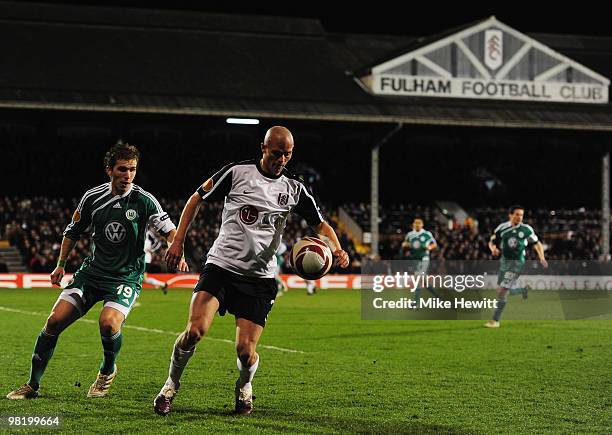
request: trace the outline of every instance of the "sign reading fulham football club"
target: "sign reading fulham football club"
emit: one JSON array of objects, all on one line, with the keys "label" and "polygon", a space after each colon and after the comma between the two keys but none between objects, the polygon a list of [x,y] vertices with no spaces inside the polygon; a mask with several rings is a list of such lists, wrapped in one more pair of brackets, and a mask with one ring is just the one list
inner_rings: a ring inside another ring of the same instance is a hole
[{"label": "sign reading fulham football club", "polygon": [[471,27],[373,67],[370,74],[359,79],[375,95],[443,97],[554,102],[589,103],[604,104],[608,102],[608,79],[576,62],[498,21],[494,16]]}]

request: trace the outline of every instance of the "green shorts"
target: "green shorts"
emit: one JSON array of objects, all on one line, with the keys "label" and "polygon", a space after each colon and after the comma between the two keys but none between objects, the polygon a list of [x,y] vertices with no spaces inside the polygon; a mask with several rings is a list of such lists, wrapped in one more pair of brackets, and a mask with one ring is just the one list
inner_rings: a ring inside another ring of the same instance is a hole
[{"label": "green shorts", "polygon": [[419,260],[409,260],[409,268],[411,273],[414,274],[427,274],[430,264],[430,259],[429,257],[425,257]]},{"label": "green shorts", "polygon": [[58,297],[76,306],[82,316],[86,314],[93,305],[100,301],[104,301],[104,307],[110,307],[122,313],[126,319],[140,293],[141,289],[141,280],[126,280],[123,282],[120,280],[102,280],[98,279],[94,280],[81,273],[77,273]]},{"label": "green shorts", "polygon": [[520,276],[523,266],[525,262],[518,260],[501,260],[501,264],[499,270],[497,283],[501,288],[510,289],[516,287],[517,282]]}]

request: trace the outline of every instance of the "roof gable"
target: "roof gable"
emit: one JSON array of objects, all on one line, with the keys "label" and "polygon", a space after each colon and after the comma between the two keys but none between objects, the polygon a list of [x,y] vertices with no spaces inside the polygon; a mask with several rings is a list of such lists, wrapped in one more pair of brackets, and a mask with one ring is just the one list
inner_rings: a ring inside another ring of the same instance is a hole
[{"label": "roof gable", "polygon": [[524,34],[500,22],[494,16],[470,26],[372,67],[369,74],[359,78],[372,93],[387,95],[408,95],[545,101],[595,103],[607,103],[609,80],[603,76]]}]

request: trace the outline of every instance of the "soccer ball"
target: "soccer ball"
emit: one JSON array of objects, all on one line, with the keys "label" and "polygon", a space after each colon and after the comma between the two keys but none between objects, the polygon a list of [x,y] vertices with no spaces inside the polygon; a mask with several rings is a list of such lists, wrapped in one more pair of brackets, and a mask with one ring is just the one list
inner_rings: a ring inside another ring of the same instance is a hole
[{"label": "soccer ball", "polygon": [[297,275],[307,280],[315,280],[320,278],[329,272],[333,261],[332,251],[325,242],[318,238],[312,237],[304,237],[292,246],[289,258],[291,266]]}]

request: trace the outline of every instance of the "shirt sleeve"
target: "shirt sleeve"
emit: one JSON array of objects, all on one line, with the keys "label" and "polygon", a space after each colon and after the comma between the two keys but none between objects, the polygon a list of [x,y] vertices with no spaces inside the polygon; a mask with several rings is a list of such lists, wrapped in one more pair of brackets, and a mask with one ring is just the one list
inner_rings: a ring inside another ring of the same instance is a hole
[{"label": "shirt sleeve", "polygon": [[491,235],[490,240],[495,246],[499,247],[501,242],[501,229],[502,231],[503,224],[499,224],[501,225],[498,225],[493,234]]},{"label": "shirt sleeve", "polygon": [[430,239],[428,243],[428,246],[432,244],[437,244],[437,242],[434,237],[433,234],[434,233],[429,232]]},{"label": "shirt sleeve", "polygon": [[491,235],[490,240],[494,245],[499,247],[501,240],[499,237],[499,232],[495,232]]},{"label": "shirt sleeve", "polygon": [[537,235],[536,235],[534,230],[531,227],[531,233],[528,237],[529,242],[532,244],[533,244],[537,243],[539,239]]},{"label": "shirt sleeve", "polygon": [[320,210],[313,196],[308,191],[304,185],[300,183],[300,195],[296,205],[292,211],[296,213],[306,220],[307,224],[311,226],[315,226],[321,223],[323,220]]},{"label": "shirt sleeve", "polygon": [[214,201],[224,199],[230,192],[232,184],[233,163],[227,165],[217,172],[199,187],[197,191],[200,196],[203,200]]},{"label": "shirt sleeve", "polygon": [[81,199],[77,207],[72,216],[71,221],[65,229],[63,233],[64,237],[77,241],[80,240],[81,236],[91,224],[91,198],[87,191]]}]

